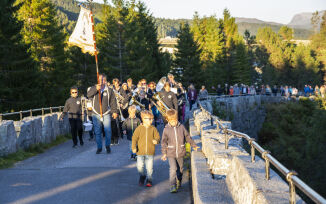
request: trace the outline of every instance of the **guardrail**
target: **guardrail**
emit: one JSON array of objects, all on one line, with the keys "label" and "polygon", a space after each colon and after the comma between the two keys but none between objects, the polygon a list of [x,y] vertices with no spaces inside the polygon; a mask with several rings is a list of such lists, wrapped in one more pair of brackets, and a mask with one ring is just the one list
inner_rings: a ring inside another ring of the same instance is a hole
[{"label": "guardrail", "polygon": [[59,110],[60,113],[64,107],[65,106],[59,106],[57,107],[53,107],[43,108],[33,109],[22,111],[17,112],[5,113],[4,114],[0,113],[0,123],[3,119],[3,117],[8,116],[18,115],[20,116],[20,120],[24,119],[23,118],[23,114],[25,113],[29,113],[29,116],[33,116],[33,112],[41,112],[42,117],[43,116],[45,112],[46,111],[50,111],[50,113],[53,113],[54,110]]},{"label": "guardrail", "polygon": [[290,200],[290,204],[294,204],[296,200],[295,197],[296,196],[295,187],[297,187],[306,195],[312,200],[317,203],[326,204],[326,199],[324,198],[306,184],[298,177],[296,172],[289,170],[270,154],[270,152],[261,147],[255,140],[246,134],[242,133],[229,129],[223,125],[221,121],[219,120],[217,116],[214,116],[202,106],[200,102],[199,103],[200,107],[202,111],[205,115],[211,119],[211,124],[214,124],[214,122],[221,128],[224,134],[225,138],[225,149],[228,149],[228,145],[230,137],[229,135],[246,139],[249,144],[251,148],[251,162],[255,162],[255,150],[261,153],[262,157],[265,161],[265,171],[266,179],[269,180],[270,178],[270,163],[281,172],[286,178],[289,184]]}]

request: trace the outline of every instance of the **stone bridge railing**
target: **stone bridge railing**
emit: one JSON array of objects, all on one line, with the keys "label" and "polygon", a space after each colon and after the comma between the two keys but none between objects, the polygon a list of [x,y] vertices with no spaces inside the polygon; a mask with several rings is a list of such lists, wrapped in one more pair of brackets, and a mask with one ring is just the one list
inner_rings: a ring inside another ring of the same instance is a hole
[{"label": "stone bridge railing", "polygon": [[[22,111],[14,113],[0,114],[0,156],[4,156],[17,151],[20,149],[28,149],[31,145],[41,143],[49,143],[54,140],[55,140],[58,135],[64,135],[70,133],[70,127],[68,118],[66,116],[61,122],[59,119],[61,107],[56,107],[52,108],[36,109],[34,110]],[[7,120],[3,120],[5,116],[15,115],[15,114],[20,116],[20,121]],[[32,116],[34,111],[39,111],[43,114],[39,116]],[[23,114],[25,114],[28,113],[30,116],[23,118]],[[43,112],[47,110],[51,111],[47,115]],[[59,109],[59,112],[52,112],[57,109]]]},{"label": "stone bridge railing", "polygon": [[[194,122],[201,135],[202,150],[207,159],[207,162],[213,174],[222,175],[226,175],[226,182],[233,199],[237,203],[286,203],[284,195],[289,193],[289,197],[290,203],[304,203],[300,197],[296,195],[295,188],[298,188],[311,199],[317,203],[326,203],[326,200],[308,186],[297,176],[295,172],[289,170],[272,156],[268,151],[264,149],[252,138],[247,135],[230,129],[231,123],[219,120],[218,117],[212,115],[208,109],[213,109],[204,102],[203,104],[199,103],[200,109],[194,112]],[[270,163],[283,174],[289,184],[288,187],[289,191],[286,190],[286,183],[272,170],[270,170]],[[246,139],[251,148],[251,156],[242,149],[242,138]],[[255,151],[261,152],[263,160],[255,155]],[[261,176],[264,170],[266,176]]]}]

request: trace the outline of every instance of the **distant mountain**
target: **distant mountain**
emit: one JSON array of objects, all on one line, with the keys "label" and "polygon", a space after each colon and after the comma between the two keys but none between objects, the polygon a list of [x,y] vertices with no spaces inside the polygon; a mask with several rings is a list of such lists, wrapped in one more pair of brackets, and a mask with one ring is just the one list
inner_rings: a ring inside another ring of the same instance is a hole
[{"label": "distant mountain", "polygon": [[236,24],[237,23],[247,23],[262,24],[278,25],[282,26],[283,24],[278,23],[274,22],[268,22],[264,21],[254,18],[247,18],[239,17],[235,17]]},{"label": "distant mountain", "polygon": [[[308,29],[312,29],[311,18],[313,13],[311,12],[303,12],[305,13],[301,13],[294,15],[294,16],[291,21],[288,25],[289,27],[296,28]],[[326,10],[322,11],[319,11],[319,16],[321,17]]]}]

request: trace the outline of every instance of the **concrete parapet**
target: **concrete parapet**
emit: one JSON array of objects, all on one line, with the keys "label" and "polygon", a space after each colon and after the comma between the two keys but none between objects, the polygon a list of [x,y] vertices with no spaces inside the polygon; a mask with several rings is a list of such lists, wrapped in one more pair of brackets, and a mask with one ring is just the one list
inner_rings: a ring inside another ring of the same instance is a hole
[{"label": "concrete parapet", "polygon": [[12,121],[5,120],[0,122],[0,156],[4,156],[8,154],[16,152],[17,148],[16,147],[17,137],[13,121]]},{"label": "concrete parapet", "polygon": [[53,113],[42,116],[27,117],[20,121],[4,121],[0,122],[0,156],[4,156],[15,152],[19,149],[25,149],[29,147],[33,144],[42,143],[49,143],[56,139],[58,135],[68,134],[70,130],[69,120],[66,116],[63,121],[59,121],[59,113]]},{"label": "concrete parapet", "polygon": [[[256,162],[251,163],[251,157],[242,147],[242,139],[234,137],[229,138],[228,145],[228,149],[225,149],[225,136],[222,130],[216,126],[212,126],[208,117],[199,111],[194,111],[194,119],[189,120],[190,130],[190,134],[196,142],[201,144],[202,153],[192,152],[192,159],[193,191],[195,203],[233,203],[233,202],[242,204],[247,203],[289,203],[289,185],[284,181],[272,170],[270,170],[270,180],[265,180],[265,162],[260,158],[256,156]],[[217,180],[212,177],[220,178],[219,180],[226,190],[221,190],[226,193],[225,200],[218,200],[220,196],[217,196],[216,190],[220,191],[221,186],[210,185]],[[304,203],[304,201],[297,195],[296,203]],[[225,120],[224,124],[230,128],[231,123]],[[212,191],[215,195],[215,201],[211,195]]]},{"label": "concrete parapet", "polygon": [[17,136],[17,144],[16,142],[17,149],[26,149],[31,145],[33,144],[34,140],[32,130],[32,122],[29,118],[25,118],[21,121],[15,121],[14,123]]},{"label": "concrete parapet", "polygon": [[199,204],[206,203],[227,203],[229,204],[234,202],[229,191],[228,190],[225,179],[219,179],[217,180],[213,179],[209,169],[207,166],[205,156],[200,152],[193,152],[191,156],[191,161],[192,183],[193,195],[194,203]]},{"label": "concrete parapet", "polygon": [[[266,203],[272,203],[285,204],[289,203],[289,188],[288,184],[283,181],[273,170],[270,170],[270,180],[265,180],[265,162],[257,156],[255,161],[257,162],[251,163],[251,156],[239,155],[237,156],[233,156],[226,180],[230,191],[236,203],[257,203],[261,204]],[[304,203],[301,198],[297,195],[296,202],[298,204]]]}]

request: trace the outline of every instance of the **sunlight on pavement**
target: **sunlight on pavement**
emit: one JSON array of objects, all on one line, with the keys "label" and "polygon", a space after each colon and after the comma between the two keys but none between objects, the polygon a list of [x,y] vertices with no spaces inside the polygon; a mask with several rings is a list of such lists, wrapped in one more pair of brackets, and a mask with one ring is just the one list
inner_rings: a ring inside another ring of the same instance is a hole
[{"label": "sunlight on pavement", "polygon": [[119,170],[112,170],[100,173],[71,183],[64,185],[58,187],[50,190],[46,191],[30,196],[26,198],[20,199],[16,201],[9,203],[12,204],[25,204],[30,203],[44,199],[55,195],[65,191],[71,190],[73,189],[95,181],[119,172],[123,170],[123,169]]}]

